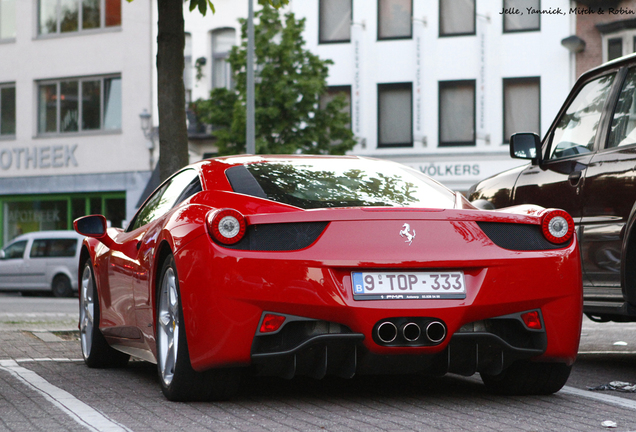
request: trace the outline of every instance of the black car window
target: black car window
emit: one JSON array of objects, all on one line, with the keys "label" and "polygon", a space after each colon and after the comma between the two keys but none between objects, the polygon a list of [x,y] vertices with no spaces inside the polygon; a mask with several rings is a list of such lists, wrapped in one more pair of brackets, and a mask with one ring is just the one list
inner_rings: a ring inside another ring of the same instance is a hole
[{"label": "black car window", "polygon": [[556,128],[552,131],[548,159],[557,159],[591,152],[594,148],[594,144],[604,105],[610,91],[615,74],[610,74],[598,78],[589,82],[581,89],[557,122]]},{"label": "black car window", "polygon": [[140,208],[126,231],[130,232],[140,227],[153,221],[167,213],[179,200],[184,194],[186,190],[196,190],[196,184],[200,184],[198,177],[197,171],[193,169],[188,169],[178,173],[163,184],[156,190],[141,208]]},{"label": "black car window", "polygon": [[9,245],[3,250],[5,254],[4,259],[14,259],[23,258],[26,247],[27,241],[26,240],[22,241],[19,241]]},{"label": "black car window", "polygon": [[72,238],[70,239],[42,239],[34,240],[31,248],[30,255],[31,258],[68,257],[73,257],[76,251],[78,240]]},{"label": "black car window", "polygon": [[[286,160],[248,164],[229,168],[226,172],[234,191],[254,196],[260,197],[306,209],[336,207],[386,206],[394,207],[454,208],[455,196],[453,192],[417,171],[395,163],[371,160],[345,159],[291,159]],[[245,182],[245,168],[254,179]]]},{"label": "black car window", "polygon": [[616,108],[612,121],[610,134],[607,146],[608,148],[636,144],[636,68],[631,68],[628,73],[622,88]]}]

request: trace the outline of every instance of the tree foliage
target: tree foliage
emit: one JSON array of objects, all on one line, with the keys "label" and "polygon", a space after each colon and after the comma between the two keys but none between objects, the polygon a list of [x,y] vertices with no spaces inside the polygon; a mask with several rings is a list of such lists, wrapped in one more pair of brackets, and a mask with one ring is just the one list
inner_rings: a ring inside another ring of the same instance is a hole
[{"label": "tree foliage", "polygon": [[[283,22],[278,11],[266,6],[255,14],[259,21],[255,28],[255,63],[256,67],[255,92],[256,153],[294,153],[298,151],[310,154],[343,154],[356,144],[349,126],[350,120],[344,96],[339,95],[321,107],[321,97],[327,90],[326,80],[331,60],[322,60],[304,48],[303,32],[305,20],[296,20],[293,13],[286,14]],[[245,151],[246,103],[247,21],[241,18],[242,32],[242,44],[233,48],[228,60],[232,68],[235,85],[234,89],[219,88],[212,90],[210,100],[198,100],[193,107],[200,121],[214,125],[219,154],[237,154]]]},{"label": "tree foliage", "polygon": [[[159,144],[160,155],[158,164],[161,182],[174,172],[188,164],[188,143],[185,108],[185,92],[183,80],[184,63],[183,54],[185,43],[185,37],[183,7],[184,0],[157,0],[158,10],[157,62],[158,84]],[[191,12],[197,8],[201,14],[206,15],[208,8],[214,13],[215,9],[211,0],[190,0],[189,8]],[[289,3],[289,0],[257,0],[262,4],[270,4],[277,8]]]}]

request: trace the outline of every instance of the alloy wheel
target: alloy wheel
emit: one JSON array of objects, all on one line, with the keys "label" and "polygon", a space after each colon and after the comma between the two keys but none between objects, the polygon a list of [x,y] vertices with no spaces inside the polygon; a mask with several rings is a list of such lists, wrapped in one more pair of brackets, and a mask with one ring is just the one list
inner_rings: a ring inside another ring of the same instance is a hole
[{"label": "alloy wheel", "polygon": [[80,301],[80,330],[82,351],[84,358],[88,358],[91,352],[92,344],[92,338],[94,326],[94,284],[90,266],[86,264],[82,275]]},{"label": "alloy wheel", "polygon": [[169,266],[163,275],[158,306],[158,322],[157,335],[158,359],[160,375],[165,386],[169,386],[173,379],[177,362],[179,331],[179,301],[174,270]]}]

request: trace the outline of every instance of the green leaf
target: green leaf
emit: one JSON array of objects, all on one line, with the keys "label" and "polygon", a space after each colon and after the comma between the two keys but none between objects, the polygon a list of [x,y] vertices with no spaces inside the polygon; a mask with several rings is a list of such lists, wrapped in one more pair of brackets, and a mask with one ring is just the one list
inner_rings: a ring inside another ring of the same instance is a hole
[{"label": "green leaf", "polygon": [[[338,96],[328,103],[320,98],[325,94],[327,86],[326,81],[332,61],[322,59],[304,48],[305,42],[302,38],[305,24],[304,19],[297,20],[293,13],[286,14],[284,20],[274,7],[264,7],[255,13],[257,20],[255,27],[255,58],[257,77],[255,86],[256,146],[257,153],[294,153],[298,151],[307,154],[343,154],[352,148],[356,142],[350,127],[350,109],[344,96]],[[246,112],[246,46],[247,20],[241,18],[242,45],[234,46],[227,61],[232,68],[234,83],[233,89],[215,89],[208,100],[195,102],[194,109],[198,122],[214,125],[213,132],[220,155],[237,154],[245,151]],[[259,0],[268,4],[276,0]]]},{"label": "green leaf", "polygon": [[289,0],[258,0],[258,3],[262,5],[270,4],[272,6],[277,9],[285,5],[289,4]]},{"label": "green leaf", "polygon": [[207,4],[206,0],[198,0],[198,6],[200,13],[204,16],[206,15],[207,11]]}]

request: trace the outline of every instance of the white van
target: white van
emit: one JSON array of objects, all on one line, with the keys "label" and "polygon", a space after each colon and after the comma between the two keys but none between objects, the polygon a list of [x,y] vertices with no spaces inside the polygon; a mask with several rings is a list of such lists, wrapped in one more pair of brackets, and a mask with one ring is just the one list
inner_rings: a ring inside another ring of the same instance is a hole
[{"label": "white van", "polygon": [[78,290],[78,267],[81,242],[84,237],[72,231],[39,231],[18,236],[0,251],[0,291],[19,291],[23,293],[30,293],[38,291],[50,291],[57,297],[68,297]]}]

